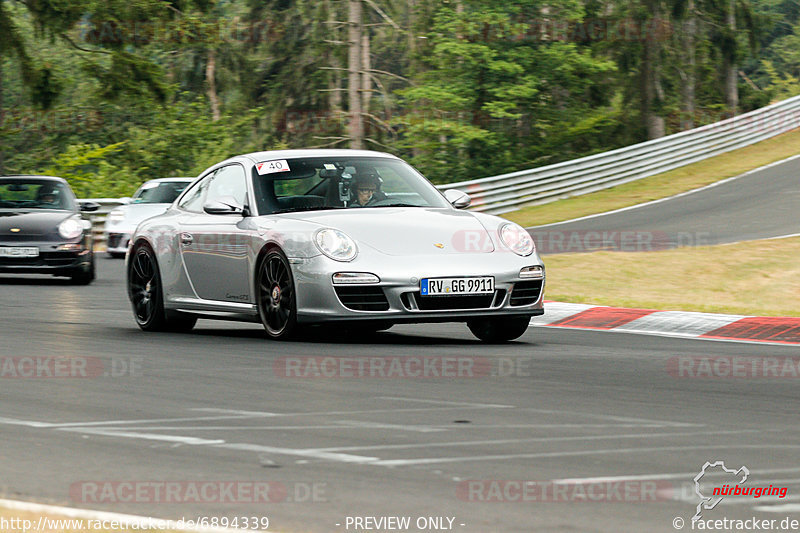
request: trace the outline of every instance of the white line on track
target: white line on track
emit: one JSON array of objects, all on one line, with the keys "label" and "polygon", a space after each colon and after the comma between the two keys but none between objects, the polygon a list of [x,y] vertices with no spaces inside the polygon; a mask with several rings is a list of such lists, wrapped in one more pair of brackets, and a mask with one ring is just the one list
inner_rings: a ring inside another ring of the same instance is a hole
[{"label": "white line on track", "polygon": [[224,440],[212,440],[183,436],[133,432],[119,432],[106,429],[61,428],[58,430],[119,438],[124,438],[172,442],[183,444],[235,450],[246,451],[304,457],[350,463],[362,463],[376,460],[379,458],[336,453],[322,452],[315,450],[299,449],[276,447],[244,443],[229,443]]},{"label": "white line on track", "polygon": [[227,443],[222,445],[214,445],[214,447],[234,450],[255,452],[260,453],[272,453],[284,455],[306,457],[310,458],[350,463],[367,463],[378,460],[380,458],[325,452],[319,452],[314,450],[281,448],[244,443]]},{"label": "white line on track", "polygon": [[544,225],[529,227],[525,229],[537,229],[557,225],[586,220],[627,211],[657,204],[716,187],[741,178],[745,177],[772,167],[786,163],[794,160],[800,158],[800,155],[795,155],[785,159],[768,164],[746,172],[742,174],[721,180],[711,184],[663,198],[610,211],[585,216],[567,220]]},{"label": "white line on track", "polygon": [[447,428],[416,425],[407,425],[362,421],[340,420],[334,422],[347,428],[376,429],[393,429],[402,431],[419,432],[423,433],[447,431]]},{"label": "white line on track", "polygon": [[255,418],[252,416],[219,416],[215,417],[193,417],[152,419],[96,421],[85,422],[55,423],[21,420],[6,418],[0,418],[0,424],[19,425],[42,428],[54,428],[85,427],[129,425],[133,425],[147,423],[172,422],[190,422]]},{"label": "white line on track", "polygon": [[408,459],[388,460],[378,460],[369,464],[377,466],[404,466],[464,462],[494,460],[543,458],[615,454],[675,451],[706,450],[717,450],[725,448],[736,449],[756,448],[762,450],[768,448],[773,450],[783,448],[796,450],[800,449],[800,445],[784,445],[748,444],[738,445],[722,444],[720,445],[707,445],[633,448],[620,448],[562,452],[546,452],[526,454],[504,454],[480,456]]},{"label": "white line on track", "polygon": [[[276,417],[327,416],[343,416],[364,414],[441,411],[462,409],[458,406],[451,407],[437,407],[365,410],[301,412],[252,415],[231,415],[227,416],[172,418],[152,419],[118,420],[79,422],[56,423],[15,419],[6,417],[0,417],[0,425],[16,425],[37,428],[48,428],[52,429],[67,428],[75,428],[105,426],[131,425],[166,422],[191,422],[221,420],[237,420],[257,418]],[[475,408],[508,408],[513,406],[482,404],[466,404]]]},{"label": "white line on track", "polygon": [[48,428],[52,427],[52,424],[44,422],[30,421],[21,420],[2,417],[0,417],[0,424],[24,426],[38,428]]},{"label": "white line on track", "polygon": [[436,400],[401,397],[388,397],[382,396],[377,399],[390,400],[396,400],[408,402],[430,403],[435,404],[469,407],[488,408],[513,408],[516,406],[501,404],[488,404],[480,403],[460,402]]},{"label": "white line on track", "polygon": [[[516,429],[585,429],[608,428],[656,428],[679,427],[674,425],[660,424],[490,424],[486,425],[476,424],[457,425],[459,430],[477,430]],[[138,426],[134,429],[141,431],[227,431],[250,430],[323,430],[334,429],[343,430],[351,428],[335,425],[299,425],[277,426],[232,426]],[[445,425],[439,425],[421,426],[428,428],[455,429],[454,423]],[[703,427],[699,424],[688,424],[684,426],[692,426]],[[119,428],[111,426],[104,429],[114,430]]]},{"label": "white line on track", "polygon": [[[583,483],[588,484],[624,481],[647,480],[690,479],[691,480],[698,472],[684,472],[682,473],[643,474],[620,476],[610,476],[579,478],[564,478],[551,480],[554,483]],[[778,469],[751,470],[751,476],[780,473],[800,472],[800,468],[782,468]],[[713,470],[704,475],[711,477],[720,476],[728,476],[725,472]]]},{"label": "white line on track", "polygon": [[800,504],[784,504],[782,505],[759,505],[754,507],[753,510],[757,511],[766,512],[793,513],[800,513]]},{"label": "white line on track", "polygon": [[258,417],[266,417],[281,416],[279,413],[256,411],[235,410],[218,408],[192,408],[188,410],[195,411],[221,413],[237,415],[249,416]]},{"label": "white line on track", "polygon": [[161,441],[197,446],[203,446],[225,444],[224,440],[217,439],[213,440],[187,436],[168,435],[151,433],[145,433],[122,430],[113,430],[106,428],[92,428],[72,427],[70,428],[55,428],[59,431],[73,432],[77,433],[118,438],[126,438],[141,439]]},{"label": "white line on track", "polygon": [[529,411],[547,414],[552,414],[561,416],[566,415],[573,415],[587,417],[594,419],[603,419],[631,423],[655,424],[656,425],[674,427],[702,427],[706,424],[701,424],[685,423],[641,418],[627,417],[570,411],[560,410],[550,410],[527,407],[523,407],[519,410]]},{"label": "white line on track", "polygon": [[626,439],[647,438],[698,436],[742,434],[747,433],[764,433],[760,430],[736,430],[732,431],[669,433],[650,433],[580,436],[558,437],[540,437],[468,441],[442,442],[415,444],[381,445],[318,448],[314,449],[318,451],[345,451],[422,448],[468,446],[495,445],[528,442],[559,442]]}]

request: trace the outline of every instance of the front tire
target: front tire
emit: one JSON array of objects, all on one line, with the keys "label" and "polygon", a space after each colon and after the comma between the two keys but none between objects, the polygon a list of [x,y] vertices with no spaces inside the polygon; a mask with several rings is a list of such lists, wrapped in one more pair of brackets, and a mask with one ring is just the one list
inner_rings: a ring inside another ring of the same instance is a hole
[{"label": "front tire", "polygon": [[494,343],[500,343],[514,340],[522,336],[527,330],[530,321],[530,317],[509,317],[487,318],[477,319],[468,321],[467,325],[470,330],[476,337],[485,342]]},{"label": "front tire", "polygon": [[144,243],[139,245],[133,250],[128,269],[128,292],[132,305],[135,319],[140,328],[145,331],[170,331],[183,332],[190,331],[195,325],[197,318],[192,316],[172,314],[165,311],[163,301],[163,291],[158,267],[155,254],[150,246]]},{"label": "front tire", "polygon": [[279,249],[274,249],[268,252],[260,264],[257,273],[256,285],[258,293],[258,310],[261,321],[268,335],[272,338],[278,340],[289,340],[298,333],[296,296],[291,268],[285,255]]},{"label": "front tire", "polygon": [[94,255],[92,255],[88,269],[79,269],[70,275],[70,280],[73,285],[87,285],[96,279],[96,275]]}]

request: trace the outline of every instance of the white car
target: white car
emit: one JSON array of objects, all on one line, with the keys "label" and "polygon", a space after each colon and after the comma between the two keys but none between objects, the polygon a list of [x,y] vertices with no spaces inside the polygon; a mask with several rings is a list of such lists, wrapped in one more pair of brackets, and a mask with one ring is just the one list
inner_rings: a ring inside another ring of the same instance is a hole
[{"label": "white car", "polygon": [[129,202],[112,210],[107,217],[105,227],[105,234],[107,246],[107,252],[111,257],[120,258],[124,257],[128,248],[129,241],[140,222],[164,212],[180,194],[196,178],[182,177],[173,177],[151,180],[146,182],[139,188]]}]

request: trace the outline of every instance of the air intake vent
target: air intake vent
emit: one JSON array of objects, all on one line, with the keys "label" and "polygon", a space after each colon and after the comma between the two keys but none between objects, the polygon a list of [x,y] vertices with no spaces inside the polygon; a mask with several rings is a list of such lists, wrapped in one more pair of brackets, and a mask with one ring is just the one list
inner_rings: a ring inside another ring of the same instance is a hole
[{"label": "air intake vent", "polygon": [[511,294],[510,301],[510,306],[520,306],[533,304],[538,300],[542,289],[543,280],[537,280],[533,281],[516,282]]},{"label": "air intake vent", "polygon": [[385,311],[389,309],[389,304],[381,286],[354,286],[352,287],[335,287],[335,290],[342,304],[349,309],[360,311]]},{"label": "air intake vent", "polygon": [[459,296],[420,296],[419,292],[411,293],[416,303],[419,310],[426,311],[453,310],[486,309],[490,308],[495,297],[495,294],[490,294]]}]

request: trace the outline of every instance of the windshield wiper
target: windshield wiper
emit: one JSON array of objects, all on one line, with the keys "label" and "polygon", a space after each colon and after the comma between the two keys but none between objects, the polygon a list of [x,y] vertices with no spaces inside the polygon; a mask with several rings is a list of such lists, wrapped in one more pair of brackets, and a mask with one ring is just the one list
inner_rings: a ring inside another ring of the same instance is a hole
[{"label": "windshield wiper", "polygon": [[417,204],[397,203],[392,203],[388,204],[384,204],[369,206],[369,205],[365,207],[368,207],[378,208],[389,207],[424,207]]},{"label": "windshield wiper", "polygon": [[286,208],[274,211],[268,214],[279,214],[297,212],[313,211],[328,210],[343,209],[342,207],[330,206],[309,206],[305,207],[298,207]]}]

